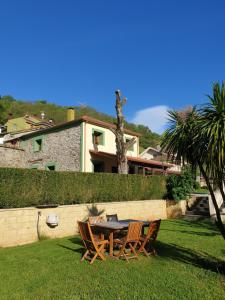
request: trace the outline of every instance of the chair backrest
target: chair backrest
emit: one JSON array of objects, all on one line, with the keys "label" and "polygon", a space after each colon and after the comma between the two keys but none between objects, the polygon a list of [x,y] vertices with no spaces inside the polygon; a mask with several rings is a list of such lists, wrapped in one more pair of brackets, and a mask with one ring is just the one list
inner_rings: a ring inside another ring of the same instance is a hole
[{"label": "chair backrest", "polygon": [[141,231],[143,224],[142,222],[133,222],[129,223],[127,235],[126,240],[126,242],[132,241],[137,242],[139,241],[141,233]]},{"label": "chair backrest", "polygon": [[104,221],[104,217],[102,216],[89,216],[88,219],[89,222],[92,226],[92,224],[99,223]]},{"label": "chair backrest", "polygon": [[118,222],[118,215],[116,214],[112,214],[110,215],[106,215],[107,222]]},{"label": "chair backrest", "polygon": [[90,223],[88,222],[84,222],[78,221],[78,228],[82,239],[85,247],[88,249],[95,249],[96,247],[95,243],[91,229]]},{"label": "chair backrest", "polygon": [[88,224],[89,226],[89,223],[88,222],[84,222],[78,221],[78,227],[81,237],[83,241],[91,241],[92,239],[89,228]]},{"label": "chair backrest", "polygon": [[155,241],[157,237],[160,227],[161,221],[161,219],[157,219],[159,220],[155,220],[150,223],[146,237],[147,240],[151,239],[151,240]]}]

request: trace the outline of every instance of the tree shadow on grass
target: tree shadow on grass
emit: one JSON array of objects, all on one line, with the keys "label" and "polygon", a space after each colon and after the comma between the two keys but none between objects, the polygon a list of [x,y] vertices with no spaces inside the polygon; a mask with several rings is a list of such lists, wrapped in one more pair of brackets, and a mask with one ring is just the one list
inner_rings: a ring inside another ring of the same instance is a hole
[{"label": "tree shadow on grass", "polygon": [[224,261],[213,256],[205,252],[199,252],[192,249],[176,245],[177,244],[167,244],[160,241],[157,241],[156,245],[157,251],[160,257],[162,258],[169,259],[191,265],[200,268],[224,275],[225,275],[225,261]]},{"label": "tree shadow on grass", "polygon": [[217,235],[221,235],[217,232],[204,232],[188,230],[184,230],[172,229],[167,229],[163,228],[159,230],[164,231],[169,231],[174,232],[174,231],[186,234],[194,235],[203,236],[209,237],[213,237]]},{"label": "tree shadow on grass", "polygon": [[[75,247],[77,248],[73,248],[62,244],[59,244],[57,245],[65,249],[81,254],[85,251],[84,250],[83,244],[80,238],[78,237],[74,237],[69,239],[68,240],[74,244],[79,246],[79,248]],[[82,245],[82,249],[81,247]]]},{"label": "tree shadow on grass", "polygon": [[[198,221],[191,221],[183,219],[172,219],[174,220],[169,220],[169,223],[174,225],[176,226],[173,226],[174,229],[161,228],[160,230],[171,231],[177,231],[183,233],[187,233],[196,235],[207,236],[213,236],[220,235],[220,233],[218,229],[215,224],[214,224],[208,220]],[[179,227],[186,227],[187,230],[183,230]],[[197,231],[198,229],[204,230],[206,231]],[[189,230],[189,228],[192,229],[196,229],[196,231],[192,230]]]}]

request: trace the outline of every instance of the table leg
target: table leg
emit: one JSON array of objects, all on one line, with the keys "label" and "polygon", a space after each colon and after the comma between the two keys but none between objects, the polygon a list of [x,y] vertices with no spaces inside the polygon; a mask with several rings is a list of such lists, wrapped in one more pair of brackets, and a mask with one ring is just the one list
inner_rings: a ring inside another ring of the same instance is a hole
[{"label": "table leg", "polygon": [[111,231],[109,235],[109,254],[112,258],[113,256],[113,231]]}]

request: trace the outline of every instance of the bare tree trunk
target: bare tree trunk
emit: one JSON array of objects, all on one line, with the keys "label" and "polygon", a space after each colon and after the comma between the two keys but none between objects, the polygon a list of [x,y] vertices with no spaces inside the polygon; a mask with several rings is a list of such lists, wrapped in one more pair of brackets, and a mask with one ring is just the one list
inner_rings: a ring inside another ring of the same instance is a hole
[{"label": "bare tree trunk", "polygon": [[120,90],[115,92],[116,96],[116,104],[115,109],[116,107],[117,120],[116,129],[114,133],[115,133],[116,138],[117,158],[118,173],[121,174],[128,174],[128,161],[126,155],[128,149],[131,145],[135,143],[136,139],[134,138],[128,142],[126,143],[124,139],[124,118],[122,110],[123,105],[126,103],[126,98],[125,98],[121,100],[120,94]]},{"label": "bare tree trunk", "polygon": [[120,91],[115,91],[116,97],[116,107],[115,105],[116,110],[117,118],[116,137],[117,158],[118,172],[120,174],[128,174],[128,165],[125,148],[124,137],[124,117],[122,111],[122,105],[126,103],[126,99],[121,100],[120,95]]},{"label": "bare tree trunk", "polygon": [[198,163],[199,165],[200,170],[205,180],[211,196],[212,200],[216,213],[217,220],[216,221],[217,226],[221,233],[221,234],[225,240],[225,228],[223,223],[221,219],[220,209],[219,209],[214,192],[212,186],[211,186],[209,178],[206,173],[201,163]]}]

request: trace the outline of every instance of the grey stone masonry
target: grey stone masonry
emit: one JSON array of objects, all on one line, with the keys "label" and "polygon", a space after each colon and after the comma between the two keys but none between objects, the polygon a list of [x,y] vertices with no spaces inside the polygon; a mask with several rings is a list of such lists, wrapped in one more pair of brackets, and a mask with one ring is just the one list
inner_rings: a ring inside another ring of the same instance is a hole
[{"label": "grey stone masonry", "polygon": [[0,145],[0,167],[22,168],[24,168],[26,164],[25,159],[25,151],[21,149],[9,147],[8,146]]},{"label": "grey stone masonry", "polygon": [[[26,162],[26,168],[46,169],[46,166],[51,165],[55,165],[56,171],[80,171],[80,139],[81,131],[80,124],[58,129],[55,130],[33,135],[29,137],[23,137],[23,141],[21,141],[21,147],[25,150]],[[37,140],[41,141],[41,149],[38,151],[35,144]]]}]

